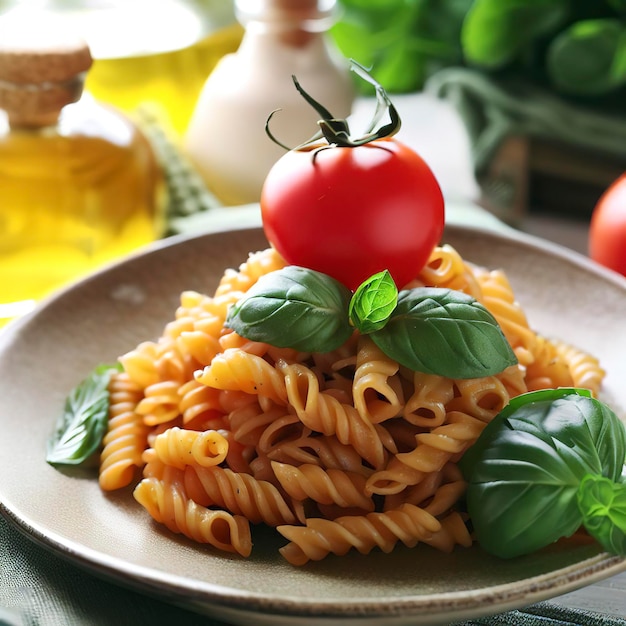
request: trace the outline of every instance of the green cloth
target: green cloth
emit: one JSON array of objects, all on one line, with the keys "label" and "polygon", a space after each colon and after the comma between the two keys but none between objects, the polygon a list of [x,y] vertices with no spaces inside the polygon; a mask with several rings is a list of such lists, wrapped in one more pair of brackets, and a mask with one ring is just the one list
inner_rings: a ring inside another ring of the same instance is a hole
[{"label": "green cloth", "polygon": [[[222,622],[197,614],[97,577],[31,541],[0,516],[0,626],[151,626],[179,624],[186,626],[224,626]],[[227,225],[238,226],[252,226],[261,224],[258,205],[235,208],[222,208],[217,200],[203,186],[194,170],[157,128],[150,128],[149,133],[165,166],[170,195],[169,220],[171,233],[187,233],[202,232]],[[576,610],[565,609],[550,603],[543,603],[524,610],[514,611],[494,617],[469,621],[462,625],[548,626],[567,625],[590,626],[626,626],[626,620],[611,618]],[[480,224],[497,228],[509,228],[481,209],[469,204],[448,206],[448,222]]]},{"label": "green cloth", "polygon": [[626,108],[621,116],[595,110],[589,106],[575,105],[535,85],[515,79],[494,79],[482,72],[461,67],[443,69],[431,76],[423,90],[449,102],[456,108],[468,131],[474,160],[475,172],[480,174],[489,163],[496,150],[505,138],[512,135],[533,136],[556,141],[626,159]]},{"label": "green cloth", "polygon": [[[176,234],[187,231],[192,232],[194,228],[193,224],[213,210],[222,207],[220,201],[205,185],[202,179],[189,160],[169,136],[159,125],[151,111],[147,109],[142,109],[137,112],[136,119],[152,145],[158,159],[162,166],[167,191],[166,228],[165,236]],[[192,225],[186,225],[189,220]]]}]

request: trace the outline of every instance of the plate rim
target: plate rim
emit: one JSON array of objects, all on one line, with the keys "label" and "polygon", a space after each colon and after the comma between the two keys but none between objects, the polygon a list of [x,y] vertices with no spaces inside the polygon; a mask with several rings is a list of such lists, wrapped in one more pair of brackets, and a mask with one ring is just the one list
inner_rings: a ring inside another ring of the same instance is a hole
[{"label": "plate rim", "polygon": [[[247,615],[253,612],[273,616],[296,618],[346,618],[381,619],[396,616],[407,618],[439,616],[445,607],[445,619],[467,619],[496,614],[540,602],[594,583],[626,571],[626,559],[601,551],[594,555],[570,565],[516,581],[473,590],[453,591],[426,595],[392,597],[388,603],[382,598],[371,600],[364,598],[341,600],[290,598],[239,590],[212,582],[200,581],[130,563],[118,557],[109,556],[71,541],[60,539],[53,533],[47,533],[31,522],[19,516],[0,501],[0,513],[12,526],[37,545],[102,579],[109,580],[151,596],[166,591],[170,601],[184,607],[195,606],[204,612],[208,609],[230,610]],[[500,597],[496,613],[492,611],[494,599]],[[558,595],[552,592],[558,587]],[[448,603],[454,603],[453,611]],[[515,593],[509,592],[513,585]]]}]

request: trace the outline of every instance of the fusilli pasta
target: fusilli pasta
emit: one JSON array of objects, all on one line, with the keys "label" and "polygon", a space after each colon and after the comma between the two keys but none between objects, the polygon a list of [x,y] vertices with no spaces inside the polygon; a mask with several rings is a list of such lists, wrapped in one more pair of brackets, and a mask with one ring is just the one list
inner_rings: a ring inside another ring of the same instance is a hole
[{"label": "fusilli pasta", "polygon": [[119,489],[130,484],[140,468],[143,473],[133,495],[157,522],[198,542],[247,556],[252,548],[250,524],[273,526],[288,542],[280,551],[294,565],[356,550],[364,554],[376,548],[388,553],[399,542],[411,547],[420,542],[446,552],[473,543],[467,517],[460,504],[466,487],[457,463],[493,417],[515,396],[535,388],[581,385],[597,394],[605,373],[596,359],[570,345],[538,335],[532,328],[504,272],[473,266],[448,244],[435,248],[428,263],[409,286],[442,287],[466,292],[483,304],[496,318],[520,362],[493,376],[462,380],[411,371],[385,355],[370,338],[356,332],[333,352],[308,354],[245,339],[224,325],[229,307],[263,275],[286,265],[273,248],[254,253],[237,269],[226,270],[213,296],[185,290],[173,318],[155,341],[146,341],[119,358],[123,371],[111,377],[109,421],[101,455],[100,484],[103,490]]}]

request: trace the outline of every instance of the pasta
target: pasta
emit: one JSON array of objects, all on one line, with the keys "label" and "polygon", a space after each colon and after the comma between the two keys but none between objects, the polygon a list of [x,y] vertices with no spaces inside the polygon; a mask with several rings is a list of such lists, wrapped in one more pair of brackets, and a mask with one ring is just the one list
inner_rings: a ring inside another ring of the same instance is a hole
[{"label": "pasta", "polygon": [[183,469],[188,465],[198,465],[202,467],[212,467],[220,464],[225,460],[228,449],[228,440],[217,431],[213,430],[196,431],[177,427],[172,427],[159,434],[152,444],[158,458],[167,465],[178,468]]},{"label": "pasta", "polygon": [[230,552],[236,552],[244,556],[249,556],[252,545],[249,526],[247,520],[241,516],[233,515],[223,510],[213,510],[200,506],[185,496],[177,483],[166,483],[152,477],[143,479],[134,491],[135,499],[148,510],[154,519],[163,523],[173,532],[180,533],[200,543],[207,543],[219,549]]},{"label": "pasta", "polygon": [[139,386],[132,382],[128,373],[121,373],[112,379],[109,386],[110,395],[108,429],[107,433],[103,439],[103,449],[101,453],[99,476],[99,482],[102,489],[106,491],[115,490],[129,485],[133,479],[136,467],[142,467],[142,453],[147,444],[149,429],[143,420],[142,416],[136,412],[136,408],[142,397],[141,390]]},{"label": "pasta", "polygon": [[398,508],[387,512],[375,512],[364,515],[339,517],[334,520],[322,518],[309,518],[304,526],[279,526],[278,531],[291,542],[279,550],[290,563],[301,566],[309,560],[320,560],[330,554],[343,555],[353,548],[366,555],[376,546],[384,552],[390,552],[398,541],[411,548],[420,542],[436,544],[441,550],[450,551],[457,542],[468,546],[472,543],[467,530],[459,535],[451,536],[446,526],[426,510],[414,505],[406,503]]},{"label": "pasta", "polygon": [[260,480],[248,473],[238,472],[218,467],[210,468],[203,468],[188,464],[184,476],[184,485],[193,500],[206,506],[217,505],[244,516],[253,523],[263,522],[270,526],[276,526],[281,523],[290,523],[296,518],[278,489],[268,481]]},{"label": "pasta", "polygon": [[340,402],[332,393],[320,391],[318,379],[312,371],[302,364],[287,364],[279,361],[277,369],[283,373],[285,386],[290,406],[292,406],[301,422],[313,430],[329,435],[335,435],[341,443],[352,445],[361,456],[375,467],[379,467],[384,462],[385,452],[383,445],[375,426],[362,415],[352,406]]},{"label": "pasta", "polygon": [[101,451],[100,484],[103,490],[121,489],[135,482],[134,497],[155,521],[192,540],[247,557],[252,552],[252,526],[260,523],[274,528],[287,542],[279,551],[288,562],[297,565],[354,550],[365,554],[376,548],[388,553],[399,543],[410,547],[422,542],[444,552],[472,544],[471,526],[461,505],[465,484],[457,463],[487,425],[513,397],[530,390],[560,386],[582,386],[597,394],[605,374],[596,358],[572,346],[537,334],[531,326],[504,272],[473,266],[448,244],[435,248],[427,265],[409,286],[441,287],[463,291],[480,301],[495,317],[519,361],[496,375],[468,380],[410,371],[384,354],[369,337],[355,333],[334,352],[309,354],[248,340],[224,325],[228,310],[261,276],[286,265],[273,248],[254,253],[236,270],[227,269],[213,295],[183,291],[178,309],[155,341],[145,341],[119,358],[122,370],[111,375],[108,430]]},{"label": "pasta", "polygon": [[401,411],[404,403],[402,388],[398,375],[399,365],[390,358],[385,356],[369,337],[363,335],[359,340],[353,386],[354,405],[358,412],[370,422],[378,423],[397,416]]}]

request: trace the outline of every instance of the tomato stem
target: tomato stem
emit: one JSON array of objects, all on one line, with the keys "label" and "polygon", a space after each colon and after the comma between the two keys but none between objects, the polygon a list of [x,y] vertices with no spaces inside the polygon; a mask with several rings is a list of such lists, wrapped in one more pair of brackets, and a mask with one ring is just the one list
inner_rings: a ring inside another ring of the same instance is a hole
[{"label": "tomato stem", "polygon": [[[364,135],[352,140],[348,121],[345,119],[335,118],[332,113],[305,91],[295,76],[291,75],[294,85],[303,98],[317,111],[321,118],[318,122],[320,130],[309,139],[295,148],[290,148],[278,140],[270,130],[269,125],[272,118],[280,109],[275,110],[268,116],[265,126],[266,133],[273,142],[287,150],[302,150],[324,137],[330,146],[347,147],[356,147],[387,137],[395,135],[401,127],[401,122],[399,114],[382,86],[370,75],[366,69],[354,60],[350,60],[350,69],[356,73],[360,78],[368,82],[375,88],[377,100],[376,110]],[[389,117],[390,123],[377,127],[385,112]]]}]

